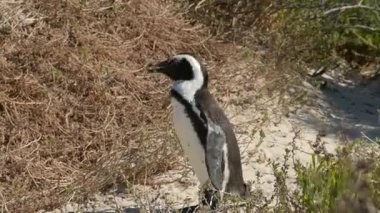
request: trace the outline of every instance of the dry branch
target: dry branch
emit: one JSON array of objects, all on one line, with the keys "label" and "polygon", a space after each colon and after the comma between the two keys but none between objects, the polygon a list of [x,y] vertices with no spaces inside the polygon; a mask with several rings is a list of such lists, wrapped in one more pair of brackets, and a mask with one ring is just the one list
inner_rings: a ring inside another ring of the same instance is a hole
[{"label": "dry branch", "polygon": [[324,12],[324,16],[330,15],[330,14],[338,12],[342,12],[347,10],[356,9],[364,9],[369,10],[380,11],[380,9],[378,8],[373,7],[359,4],[355,5],[350,5],[339,7],[333,8],[328,10]]},{"label": "dry branch", "polygon": [[[175,4],[158,0],[110,1],[86,1],[32,0],[30,1],[0,1],[0,169],[0,207],[12,212],[35,212],[40,209],[52,209],[58,207],[69,199],[77,199],[88,196],[117,182],[128,180],[135,183],[142,183],[145,179],[176,166],[176,159],[171,152],[176,152],[175,143],[169,132],[168,110],[159,107],[165,97],[167,81],[155,79],[146,73],[144,68],[148,62],[172,53],[192,50],[200,54],[208,54],[208,34],[199,26],[190,26],[178,12]],[[157,160],[157,152],[163,155]],[[145,162],[139,165],[142,158]]]}]

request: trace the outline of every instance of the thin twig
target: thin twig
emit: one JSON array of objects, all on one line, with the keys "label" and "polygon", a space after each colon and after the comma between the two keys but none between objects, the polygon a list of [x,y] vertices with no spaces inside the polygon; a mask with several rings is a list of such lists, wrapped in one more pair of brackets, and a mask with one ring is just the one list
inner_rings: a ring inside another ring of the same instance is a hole
[{"label": "thin twig", "polygon": [[325,14],[322,15],[326,16],[332,13],[336,12],[340,12],[351,9],[360,9],[375,10],[379,10],[376,8],[364,5],[359,4],[357,5],[351,5],[340,7],[334,8],[329,10],[323,13]]},{"label": "thin twig", "polygon": [[373,143],[377,145],[379,145],[377,142],[370,138],[363,132],[361,132],[361,134],[364,138]]},{"label": "thin twig", "polygon": [[365,30],[371,32],[380,32],[380,28],[378,28],[370,27],[365,25],[361,25],[357,24],[358,25],[338,25],[337,28],[344,28],[342,29],[346,28],[357,29]]}]

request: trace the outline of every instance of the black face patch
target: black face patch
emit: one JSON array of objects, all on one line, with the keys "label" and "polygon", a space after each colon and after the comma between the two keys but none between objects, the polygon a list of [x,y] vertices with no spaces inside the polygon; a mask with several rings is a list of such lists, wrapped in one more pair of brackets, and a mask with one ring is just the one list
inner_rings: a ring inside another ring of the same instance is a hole
[{"label": "black face patch", "polygon": [[184,80],[192,80],[194,77],[194,75],[191,64],[185,59],[183,58],[181,59],[171,58],[164,61],[160,62],[155,65],[158,73],[159,72],[160,72],[168,76],[171,80],[175,81]]},{"label": "black face patch", "polygon": [[[173,57],[166,60],[155,63],[153,63],[149,64],[147,68],[149,72],[154,73],[160,73],[164,74],[174,81],[186,81],[193,80],[195,76],[194,77],[194,72],[193,68],[191,64],[186,57],[180,58],[182,57]],[[195,57],[188,54],[183,54],[194,58],[195,60],[199,62],[203,76],[203,82],[202,87],[203,87],[207,88],[208,80],[208,75],[207,71],[202,63],[196,58]]]},{"label": "black face patch", "polygon": [[175,80],[191,80],[194,78],[194,74],[192,68],[192,67],[189,62],[185,59],[174,59],[173,62],[174,60],[172,67],[169,68],[172,73],[173,77],[172,79]]}]

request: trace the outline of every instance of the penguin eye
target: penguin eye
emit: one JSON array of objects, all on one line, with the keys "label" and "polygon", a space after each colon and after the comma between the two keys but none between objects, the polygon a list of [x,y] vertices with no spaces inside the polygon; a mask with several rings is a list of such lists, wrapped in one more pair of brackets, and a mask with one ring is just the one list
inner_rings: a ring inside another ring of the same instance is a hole
[{"label": "penguin eye", "polygon": [[175,64],[178,60],[174,58],[172,58],[168,60],[168,62],[170,65]]},{"label": "penguin eye", "polygon": [[171,67],[169,66],[173,65],[174,60],[171,58],[170,58],[166,60],[162,63],[167,67]]}]

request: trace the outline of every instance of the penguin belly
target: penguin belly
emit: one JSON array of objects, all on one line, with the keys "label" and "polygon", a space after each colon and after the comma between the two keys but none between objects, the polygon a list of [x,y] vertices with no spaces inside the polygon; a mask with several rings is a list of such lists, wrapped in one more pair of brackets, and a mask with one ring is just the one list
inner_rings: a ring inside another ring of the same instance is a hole
[{"label": "penguin belly", "polygon": [[205,152],[203,148],[196,132],[192,124],[190,119],[185,112],[185,107],[175,99],[173,97],[172,101],[173,111],[173,121],[175,130],[180,141],[180,143],[184,151],[185,156],[188,160],[194,171],[201,185],[201,186],[207,182],[209,178],[205,162]]}]

